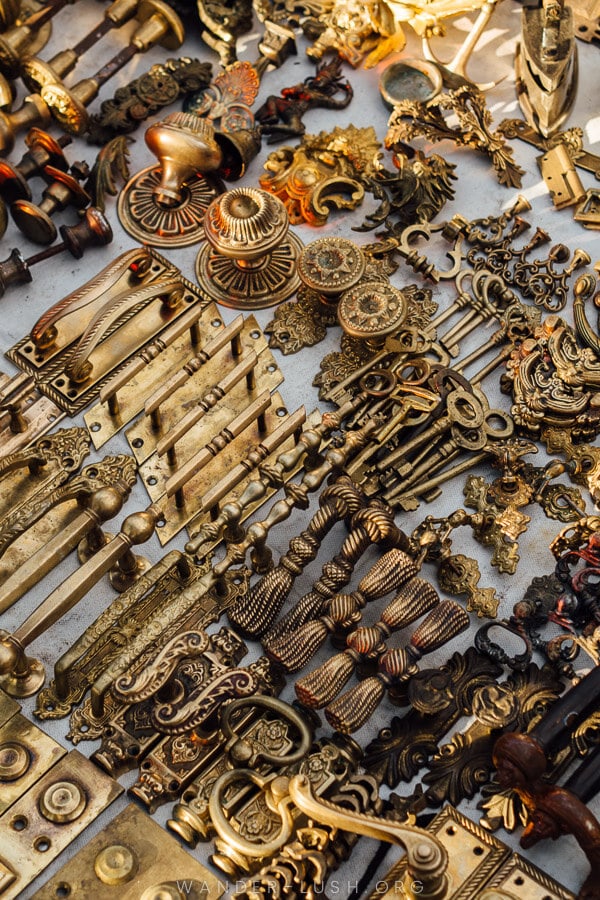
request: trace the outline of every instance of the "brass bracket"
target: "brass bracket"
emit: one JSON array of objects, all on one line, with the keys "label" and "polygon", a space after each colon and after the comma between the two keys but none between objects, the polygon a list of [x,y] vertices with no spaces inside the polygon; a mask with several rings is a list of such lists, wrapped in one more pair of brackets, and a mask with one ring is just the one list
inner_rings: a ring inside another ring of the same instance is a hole
[{"label": "brass bracket", "polygon": [[537,160],[540,171],[548,189],[555,207],[559,209],[579,203],[587,195],[575,167],[573,160],[565,144],[559,144],[545,152]]},{"label": "brass bracket", "polygon": [[30,335],[13,346],[7,354],[18,367],[35,376],[38,388],[62,409],[72,415],[84,408],[99,392],[106,381],[146,344],[155,339],[196,303],[200,309],[208,302],[193,284],[183,277],[179,270],[152,249],[142,248],[124,254],[93,279],[54,306],[36,323]]},{"label": "brass bracket", "polygon": [[143,900],[159,896],[170,897],[181,896],[181,886],[185,886],[185,896],[191,900],[217,900],[224,893],[225,884],[186,851],[143,811],[131,804],[57,872],[36,894],[37,900],[54,900],[58,896],[82,897],[92,897],[96,900]]},{"label": "brass bracket", "polygon": [[122,793],[123,789],[110,777],[102,773],[87,759],[74,749],[65,756],[9,808],[0,818],[0,830],[2,837],[0,856],[0,888],[5,887],[2,900],[10,900],[19,896],[25,887],[35,878],[105,809]]}]

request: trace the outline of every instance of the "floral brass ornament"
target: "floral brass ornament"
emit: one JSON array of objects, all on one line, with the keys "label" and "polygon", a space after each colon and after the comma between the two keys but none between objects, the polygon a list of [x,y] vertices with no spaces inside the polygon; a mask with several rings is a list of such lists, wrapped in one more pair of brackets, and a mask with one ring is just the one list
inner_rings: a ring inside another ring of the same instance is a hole
[{"label": "floral brass ornament", "polygon": [[[423,137],[430,141],[452,140],[459,146],[468,146],[489,156],[495,170],[499,182],[507,187],[520,188],[523,171],[515,162],[512,151],[507,145],[503,134],[499,131],[491,132],[492,118],[483,94],[473,85],[464,85],[454,90],[443,92],[427,103],[415,101],[402,101],[396,105],[389,121],[385,144],[388,149],[394,149],[396,144],[410,141],[417,137]],[[455,114],[459,122],[456,126],[449,124],[448,112]]]},{"label": "floral brass ornament", "polygon": [[184,110],[218,122],[221,132],[230,132],[242,129],[251,129],[254,125],[254,115],[251,109],[258,93],[260,82],[255,68],[248,62],[237,61],[217,75],[211,84],[187,98],[184,104]]},{"label": "floral brass ornament", "polygon": [[264,165],[267,172],[258,178],[261,187],[277,196],[284,202],[292,225],[305,223],[315,226],[324,225],[332,209],[356,209],[364,198],[366,182],[380,169],[381,146],[372,127],[360,128],[351,125],[315,135],[305,135],[298,148],[284,146],[271,153]]}]

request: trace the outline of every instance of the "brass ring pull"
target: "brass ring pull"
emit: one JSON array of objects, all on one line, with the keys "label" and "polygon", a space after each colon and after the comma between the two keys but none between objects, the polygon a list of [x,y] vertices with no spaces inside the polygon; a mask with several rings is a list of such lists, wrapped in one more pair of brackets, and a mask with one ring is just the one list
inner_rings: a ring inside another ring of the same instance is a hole
[{"label": "brass ring pull", "polygon": [[288,842],[292,834],[294,825],[291,813],[289,808],[293,802],[287,791],[275,802],[274,810],[280,815],[282,824],[279,832],[270,842],[253,843],[242,837],[230,824],[223,811],[226,790],[232,783],[247,779],[261,789],[268,789],[274,781],[283,782],[288,780],[270,776],[263,776],[250,769],[233,769],[220,776],[214,783],[209,802],[209,811],[213,826],[221,839],[227,842],[230,847],[248,857],[259,858],[269,858]]},{"label": "brass ring pull", "polygon": [[258,760],[279,766],[288,765],[302,760],[310,748],[313,737],[303,717],[290,705],[276,698],[258,694],[251,697],[243,697],[228,704],[221,713],[221,730],[227,739],[227,752],[234,755],[236,745],[249,745],[233,731],[232,717],[238,710],[250,707],[259,707],[275,713],[296,727],[300,735],[300,743],[297,749],[285,755],[270,754],[261,748],[256,749],[250,757],[245,760],[246,765],[255,765]]}]

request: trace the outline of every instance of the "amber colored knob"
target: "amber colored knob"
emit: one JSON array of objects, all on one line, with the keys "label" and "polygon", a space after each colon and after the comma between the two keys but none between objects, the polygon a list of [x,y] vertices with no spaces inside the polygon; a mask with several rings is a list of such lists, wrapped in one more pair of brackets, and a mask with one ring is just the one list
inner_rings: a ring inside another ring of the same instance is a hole
[{"label": "amber colored knob", "polygon": [[182,188],[186,181],[200,173],[215,172],[221,164],[223,157],[222,151],[216,141],[214,129],[209,121],[190,113],[178,112],[168,115],[164,120],[148,127],[145,136],[146,144],[159,161],[161,169],[161,181],[153,192],[160,205],[168,207],[178,205],[183,199]]}]

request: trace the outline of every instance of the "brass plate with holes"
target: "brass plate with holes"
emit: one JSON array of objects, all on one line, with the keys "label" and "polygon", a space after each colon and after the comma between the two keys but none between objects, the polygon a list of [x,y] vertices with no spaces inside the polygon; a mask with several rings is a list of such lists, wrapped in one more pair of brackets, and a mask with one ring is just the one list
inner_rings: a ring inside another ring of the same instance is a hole
[{"label": "brass plate with holes", "polygon": [[[22,399],[20,411],[26,426],[26,430],[14,432],[10,429],[10,414],[4,410],[0,410],[0,459],[20,450],[54,427],[65,415],[51,400],[40,393],[37,388],[33,388],[26,398]],[[0,394],[7,388],[12,379],[0,372]]]},{"label": "brass plate with holes", "polygon": [[486,887],[505,891],[516,896],[521,900],[575,900],[576,895],[561,885],[548,875],[518,854],[514,852],[487,883]]},{"label": "brass plate with holes", "polygon": [[74,749],[65,756],[0,817],[0,875],[4,865],[17,876],[2,894],[2,900],[12,900],[35,878],[106,808],[123,792],[123,788]]},{"label": "brass plate with holes", "polygon": [[[510,855],[510,849],[499,840],[450,806],[446,806],[431,822],[427,830],[436,835],[448,852],[449,862],[447,873],[448,887],[444,900],[466,900],[479,896],[490,876]],[[370,900],[399,900],[404,895],[401,890],[403,878],[405,874],[405,862],[403,857],[379,882],[379,887],[387,886],[387,890],[380,890],[371,895]]]},{"label": "brass plate with holes", "polygon": [[[185,503],[183,507],[177,508],[175,496],[168,497],[164,491],[166,477],[172,474],[166,462],[154,455],[140,469],[141,476],[154,502],[163,514],[157,526],[157,534],[162,546],[182,529],[198,514],[202,497],[222,476],[246,457],[253,447],[260,443],[265,434],[274,431],[288,412],[279,393],[275,392],[272,396],[272,403],[265,413],[266,431],[261,433],[255,421],[208,462],[183,488]],[[216,408],[210,424],[211,432],[205,431],[206,442],[228,424],[233,417],[231,409]],[[293,438],[280,447],[274,456],[293,446]],[[267,494],[262,501],[269,499]]]},{"label": "brass plate with holes", "polygon": [[191,345],[189,331],[184,334],[148,363],[141,371],[136,374],[117,393],[119,408],[117,415],[111,415],[107,403],[98,403],[83,416],[91,435],[94,446],[97,450],[144,409],[144,401],[169,376],[180,369],[190,357],[201,350],[203,344],[211,338],[223,327],[222,319],[215,304],[210,302],[209,306],[199,311],[198,324],[202,336],[200,345],[195,347]]},{"label": "brass plate with holes", "polygon": [[19,703],[3,691],[0,688],[0,727],[1,727],[20,711],[21,707]]},{"label": "brass plate with holes", "polygon": [[[150,417],[145,416],[127,430],[126,436],[139,465],[154,453],[157,441],[165,435],[223,376],[237,365],[248,351],[253,350],[260,359],[255,370],[257,378],[256,397],[264,389],[272,390],[283,381],[283,377],[271,353],[267,348],[267,342],[254,317],[249,315],[240,334],[242,349],[241,357],[234,357],[229,344],[203,365],[160,407],[161,428],[157,430],[153,429]],[[195,450],[204,445],[216,431],[206,424],[227,399],[227,397],[205,416],[192,432],[196,436],[192,443]],[[176,446],[178,456],[184,461],[190,454],[186,446],[187,435]],[[243,391],[244,407],[248,404],[248,395],[243,382],[236,388]],[[198,442],[198,430],[202,430],[203,438]]]},{"label": "brass plate with holes", "polygon": [[67,752],[62,746],[48,736],[21,714],[17,713],[8,720],[0,730],[0,816]]},{"label": "brass plate with holes", "polygon": [[225,891],[226,885],[182,848],[177,841],[140,809],[131,804],[72,859],[63,866],[50,881],[32,896],[37,900],[54,900],[58,897],[85,898],[96,900],[137,900],[148,898],[184,896],[190,900],[217,900]]}]

